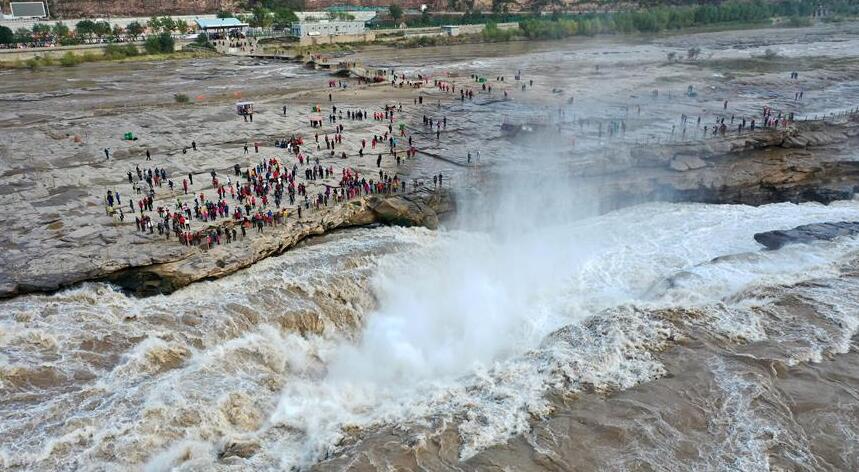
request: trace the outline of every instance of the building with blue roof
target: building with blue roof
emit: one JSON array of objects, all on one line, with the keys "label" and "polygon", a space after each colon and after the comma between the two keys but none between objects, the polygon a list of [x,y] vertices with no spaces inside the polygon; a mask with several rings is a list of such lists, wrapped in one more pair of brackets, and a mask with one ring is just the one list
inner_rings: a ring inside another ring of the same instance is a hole
[{"label": "building with blue roof", "polygon": [[234,32],[243,32],[247,29],[249,25],[236,18],[225,18],[203,19],[204,18],[195,19],[198,29],[209,36],[218,35],[218,34],[225,35]]}]

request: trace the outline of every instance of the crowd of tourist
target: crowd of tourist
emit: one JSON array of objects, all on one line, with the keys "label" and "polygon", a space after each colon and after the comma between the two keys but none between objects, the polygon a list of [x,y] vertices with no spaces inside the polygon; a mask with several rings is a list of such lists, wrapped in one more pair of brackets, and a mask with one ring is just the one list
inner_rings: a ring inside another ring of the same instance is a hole
[{"label": "crowd of tourist", "polygon": [[[180,183],[163,167],[141,168],[137,165],[125,174],[130,190],[125,202],[118,190],[108,190],[104,196],[107,212],[121,222],[133,214],[136,231],[175,240],[182,244],[206,248],[235,242],[248,236],[248,232],[263,233],[267,230],[287,223],[304,224],[308,214],[367,195],[386,195],[408,192],[407,182],[396,173],[390,174],[381,166],[383,154],[391,156],[398,166],[406,159],[415,158],[417,154],[414,139],[405,126],[394,127],[395,120],[402,111],[402,105],[385,104],[372,114],[363,109],[346,109],[332,104],[328,122],[333,128],[327,133],[315,127],[313,136],[316,152],[308,152],[308,147],[300,134],[273,141],[272,146],[281,152],[276,156],[259,157],[255,163],[249,163],[250,146],[246,143],[239,159],[228,171],[209,170],[207,178],[200,178],[200,172],[183,175]],[[357,157],[362,158],[365,152],[375,152],[378,174],[367,175],[350,162],[347,153],[341,152],[342,164],[336,166],[329,162],[323,165],[321,157],[336,157],[335,150],[347,140],[343,121],[361,121],[371,118],[375,121],[386,123],[385,127],[380,133],[362,137],[352,135],[350,148],[357,148]],[[253,155],[266,154],[265,144],[253,142]],[[194,140],[189,147],[183,147],[183,153],[203,151]],[[434,186],[443,186],[444,178],[440,174],[433,176]],[[416,178],[412,183],[412,191],[419,189],[419,182]],[[152,153],[146,149],[146,161],[152,161]],[[446,126],[448,120],[444,117],[435,121]],[[109,149],[105,149],[105,158],[110,159]]]}]

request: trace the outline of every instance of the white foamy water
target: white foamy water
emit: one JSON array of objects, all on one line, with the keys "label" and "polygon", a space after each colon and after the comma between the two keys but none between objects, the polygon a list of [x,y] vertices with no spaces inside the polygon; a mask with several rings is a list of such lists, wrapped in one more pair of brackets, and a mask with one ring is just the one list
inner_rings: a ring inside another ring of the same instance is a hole
[{"label": "white foamy water", "polygon": [[[53,295],[21,297],[0,303],[0,432],[5,437],[0,460],[4,469],[145,469],[278,468],[308,465],[337,453],[355,432],[385,426],[429,425],[452,419],[462,439],[462,459],[528,429],[529,418],[548,414],[547,391],[624,389],[662,376],[665,370],[652,353],[672,339],[674,327],[647,314],[652,308],[698,307],[706,314],[700,322],[731,339],[766,340],[768,320],[749,307],[767,300],[745,295],[762,288],[837,275],[839,267],[859,246],[853,238],[762,252],[752,238],[755,232],[816,222],[859,219],[859,203],[842,202],[828,206],[780,204],[758,207],[681,204],[647,204],[575,222],[493,233],[392,228],[350,231],[271,259],[225,279],[195,285],[167,297],[130,299],[103,285],[91,284]],[[832,307],[820,315],[837,321],[843,330],[789,355],[808,360],[825,350],[842,351],[857,326],[856,308],[822,289],[807,296]]]}]

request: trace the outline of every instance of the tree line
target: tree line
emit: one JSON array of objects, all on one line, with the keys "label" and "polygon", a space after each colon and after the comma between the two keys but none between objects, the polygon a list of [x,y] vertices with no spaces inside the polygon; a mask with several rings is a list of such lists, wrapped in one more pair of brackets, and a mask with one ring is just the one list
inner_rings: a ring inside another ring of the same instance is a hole
[{"label": "tree line", "polygon": [[75,45],[96,42],[110,42],[139,41],[144,35],[153,36],[165,33],[169,35],[176,33],[185,34],[193,30],[192,26],[184,20],[165,17],[151,17],[144,25],[137,21],[127,24],[124,28],[118,25],[111,26],[108,22],[85,19],[77,22],[73,29],[60,21],[54,24],[36,23],[30,28],[19,28],[13,32],[9,27],[0,26],[0,44],[6,45],[17,44],[40,45]]},{"label": "tree line", "polygon": [[734,0],[716,5],[712,4],[668,7],[657,7],[630,11],[572,16],[555,13],[548,17],[530,18],[520,21],[520,28],[525,37],[533,39],[555,39],[578,35],[590,35],[606,33],[633,33],[637,32],[650,33],[718,24],[735,23],[761,23],[776,17],[785,17],[795,20],[790,23],[796,26],[804,25],[809,22],[799,20],[809,18],[822,7],[826,7],[833,15],[859,15],[859,3],[848,0],[786,0],[776,3],[770,3],[759,0],[744,2]]}]

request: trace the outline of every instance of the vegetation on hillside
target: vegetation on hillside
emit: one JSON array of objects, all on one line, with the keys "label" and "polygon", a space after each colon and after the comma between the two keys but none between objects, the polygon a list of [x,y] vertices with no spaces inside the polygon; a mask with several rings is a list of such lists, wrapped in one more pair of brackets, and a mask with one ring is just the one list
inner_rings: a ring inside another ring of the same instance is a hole
[{"label": "vegetation on hillside", "polygon": [[[762,22],[774,17],[786,17],[791,26],[808,26],[816,5],[828,10],[834,18],[859,15],[859,0],[784,0],[776,2],[734,0],[719,4],[707,3],[701,0],[645,0],[641,3],[646,7],[636,11],[578,14],[560,12],[561,4],[558,0],[542,0],[531,3],[532,11],[509,13],[506,8],[513,0],[493,0],[492,12],[484,13],[473,9],[473,2],[449,0],[449,10],[465,10],[463,15],[452,15],[425,11],[420,15],[403,15],[403,21],[410,27],[426,27],[456,24],[479,24],[517,22],[531,22],[527,30],[545,38],[560,37],[578,34],[595,34],[601,32],[654,32],[691,27],[733,22],[754,23]],[[389,18],[377,21],[373,28],[379,29],[396,28],[400,22]],[[539,15],[541,9],[555,9],[555,13]],[[561,23],[552,25],[546,22]]]},{"label": "vegetation on hillside", "polygon": [[577,35],[592,35],[602,33],[625,33],[642,32],[649,33],[720,24],[737,23],[747,23],[751,24],[765,22],[774,17],[788,17],[790,25],[801,26],[809,24],[811,15],[819,4],[827,5],[833,13],[849,15],[859,14],[859,4],[850,3],[839,1],[829,2],[817,0],[789,0],[778,3],[768,3],[758,0],[749,2],[732,1],[716,5],[705,5],[670,7],[658,7],[624,12],[570,16],[556,14],[549,17],[530,18],[520,22],[520,27],[527,38],[554,39]]}]

